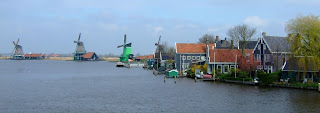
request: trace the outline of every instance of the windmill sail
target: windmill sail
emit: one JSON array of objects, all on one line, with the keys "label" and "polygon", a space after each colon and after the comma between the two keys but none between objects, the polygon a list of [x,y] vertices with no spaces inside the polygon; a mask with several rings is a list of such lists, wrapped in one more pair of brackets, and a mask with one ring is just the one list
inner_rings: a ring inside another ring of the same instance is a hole
[{"label": "windmill sail", "polygon": [[21,44],[20,46],[19,43],[19,38],[16,43],[13,41],[14,47],[14,54],[12,55],[12,59],[23,59],[23,55],[24,55],[22,48]]},{"label": "windmill sail", "polygon": [[81,40],[80,42],[81,33],[80,33],[77,41],[74,41],[74,43],[77,43],[77,47],[76,48],[75,53],[86,53],[83,42]]}]

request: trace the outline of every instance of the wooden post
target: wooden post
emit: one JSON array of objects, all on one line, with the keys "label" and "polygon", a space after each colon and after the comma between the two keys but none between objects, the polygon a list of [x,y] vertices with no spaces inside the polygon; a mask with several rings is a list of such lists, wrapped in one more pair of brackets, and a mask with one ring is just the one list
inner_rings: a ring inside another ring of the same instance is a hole
[{"label": "wooden post", "polygon": [[166,82],[166,76],[164,74],[164,82]]},{"label": "wooden post", "polygon": [[174,76],[174,83],[176,83],[176,76]]},{"label": "wooden post", "polygon": [[320,94],[320,83],[318,83],[318,91]]},{"label": "wooden post", "polygon": [[197,79],[195,76],[195,83]]}]

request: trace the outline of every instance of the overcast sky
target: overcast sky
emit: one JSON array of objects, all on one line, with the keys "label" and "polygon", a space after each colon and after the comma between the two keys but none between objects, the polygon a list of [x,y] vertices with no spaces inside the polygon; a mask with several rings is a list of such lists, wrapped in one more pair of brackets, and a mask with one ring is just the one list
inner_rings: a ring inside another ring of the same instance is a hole
[{"label": "overcast sky", "polygon": [[115,47],[123,43],[123,35],[127,33],[127,42],[132,42],[133,53],[148,54],[153,52],[155,48],[154,43],[157,42],[159,35],[163,36],[161,41],[166,41],[173,47],[175,42],[180,43],[196,43],[202,35],[207,33],[221,36],[220,39],[227,37],[226,32],[230,27],[241,24],[246,24],[256,28],[258,32],[254,38],[258,37],[261,30],[267,33],[267,35],[280,36],[286,36],[285,27],[286,22],[300,14],[306,15],[313,14],[319,17],[320,13],[320,0],[220,0],[118,0],[16,0],[0,0],[0,29],[1,33],[0,37],[0,53],[11,53],[14,47],[12,42],[20,38],[19,44],[23,46],[23,51],[26,53],[30,52],[37,53],[73,53],[77,44],[72,42],[77,39],[79,32],[83,33],[81,39],[84,42],[85,48],[88,52],[93,51],[99,54],[106,54],[110,53],[119,54],[123,51]]}]

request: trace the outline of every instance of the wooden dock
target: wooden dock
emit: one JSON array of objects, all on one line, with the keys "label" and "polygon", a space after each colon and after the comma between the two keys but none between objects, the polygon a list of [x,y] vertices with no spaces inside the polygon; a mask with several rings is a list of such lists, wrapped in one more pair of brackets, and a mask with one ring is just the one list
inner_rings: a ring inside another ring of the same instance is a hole
[{"label": "wooden dock", "polygon": [[235,81],[229,80],[225,80],[225,82],[231,83],[235,83],[249,85],[258,85],[256,83],[248,81]]}]

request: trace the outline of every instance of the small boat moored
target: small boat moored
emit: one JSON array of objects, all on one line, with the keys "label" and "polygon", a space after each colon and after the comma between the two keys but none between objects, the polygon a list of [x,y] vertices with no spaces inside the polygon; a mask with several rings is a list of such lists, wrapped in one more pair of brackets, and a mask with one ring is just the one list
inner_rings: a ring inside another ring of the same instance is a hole
[{"label": "small boat moored", "polygon": [[124,67],[124,63],[121,62],[117,62],[116,67]]},{"label": "small boat moored", "polygon": [[178,74],[178,71],[175,69],[171,70],[166,70],[165,73],[166,77],[175,77],[176,76],[177,78]]}]

